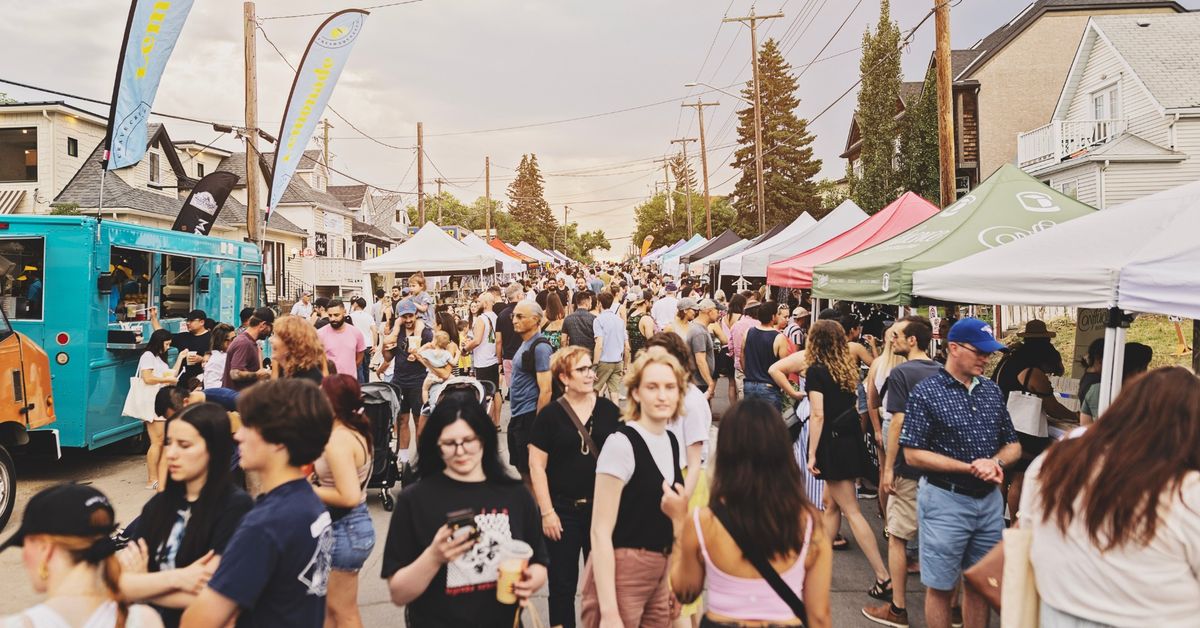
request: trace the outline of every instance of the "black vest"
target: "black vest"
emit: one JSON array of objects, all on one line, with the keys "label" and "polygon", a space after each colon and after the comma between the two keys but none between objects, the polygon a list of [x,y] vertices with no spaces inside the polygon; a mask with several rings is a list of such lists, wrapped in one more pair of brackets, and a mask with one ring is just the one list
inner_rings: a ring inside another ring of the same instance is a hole
[{"label": "black vest", "polygon": [[[646,443],[638,431],[630,425],[624,424],[618,430],[630,440],[634,455],[635,469],[622,491],[617,518],[613,533],[613,547],[643,549],[669,554],[673,546],[674,534],[671,520],[661,511],[662,485],[664,479]],[[683,484],[684,480],[678,463],[680,454],[679,445],[674,434],[667,430],[671,445],[673,475],[672,484]]]}]

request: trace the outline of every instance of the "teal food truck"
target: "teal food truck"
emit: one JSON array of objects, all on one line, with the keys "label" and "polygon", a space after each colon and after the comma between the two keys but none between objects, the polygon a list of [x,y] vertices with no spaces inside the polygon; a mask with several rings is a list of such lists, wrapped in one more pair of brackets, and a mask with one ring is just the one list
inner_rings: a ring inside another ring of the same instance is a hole
[{"label": "teal food truck", "polygon": [[184,316],[193,308],[203,309],[210,318],[237,326],[241,308],[263,306],[262,259],[257,247],[252,244],[84,216],[0,216],[0,303],[14,330],[48,353],[56,422],[30,432],[31,438],[48,440],[57,448],[97,448],[142,432],[141,421],[121,415],[132,375],[152,331],[147,309],[157,306],[163,327],[175,333],[184,330]]}]

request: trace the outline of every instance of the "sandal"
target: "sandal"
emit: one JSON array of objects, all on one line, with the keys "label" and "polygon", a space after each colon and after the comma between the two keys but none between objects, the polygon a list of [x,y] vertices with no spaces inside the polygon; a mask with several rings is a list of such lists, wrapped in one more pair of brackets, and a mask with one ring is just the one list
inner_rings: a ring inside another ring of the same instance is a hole
[{"label": "sandal", "polygon": [[877,580],[872,588],[868,591],[868,595],[878,600],[885,601],[890,601],[891,599],[892,593],[891,578],[880,581]]},{"label": "sandal", "polygon": [[836,551],[843,551],[849,549],[849,544],[848,540],[844,538],[840,533],[835,538],[832,543],[832,549]]}]

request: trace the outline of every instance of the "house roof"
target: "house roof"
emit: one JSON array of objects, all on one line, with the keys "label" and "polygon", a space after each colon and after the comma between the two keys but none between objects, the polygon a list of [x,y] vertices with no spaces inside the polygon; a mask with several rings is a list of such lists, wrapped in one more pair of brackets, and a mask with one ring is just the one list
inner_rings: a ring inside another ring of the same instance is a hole
[{"label": "house roof", "polygon": [[375,226],[357,219],[352,219],[352,233],[354,238],[364,237],[379,241],[387,242],[391,243],[396,242],[402,242],[408,238],[396,238],[392,236]]},{"label": "house roof", "polygon": [[1195,61],[1200,57],[1200,13],[1096,16],[1091,22],[1113,46],[1158,103],[1165,109],[1200,107],[1200,68]]},{"label": "house roof", "polygon": [[955,81],[967,78],[1008,45],[1031,25],[1047,13],[1054,12],[1136,8],[1137,9],[1170,8],[1180,13],[1186,12],[1185,8],[1175,1],[1166,0],[1038,0],[1027,6],[1008,23],[989,34],[971,46],[969,51],[975,53],[974,58],[970,59],[962,69],[958,69],[959,63],[966,60],[965,50],[961,59],[951,58]]},{"label": "house roof", "polygon": [[924,87],[924,82],[917,81],[911,82],[902,82],[900,86],[900,98],[906,109],[914,101],[920,98]]},{"label": "house roof", "polygon": [[348,208],[356,208],[361,207],[368,190],[368,186],[364,184],[355,184],[353,185],[331,185],[327,186],[327,191],[339,200]]},{"label": "house roof", "polygon": [[94,122],[103,125],[107,124],[107,118],[102,115],[65,103],[65,101],[14,101],[12,102],[0,102],[0,107],[8,109],[19,109],[23,108],[36,109],[42,109],[54,107],[64,109],[70,115],[82,115]]}]

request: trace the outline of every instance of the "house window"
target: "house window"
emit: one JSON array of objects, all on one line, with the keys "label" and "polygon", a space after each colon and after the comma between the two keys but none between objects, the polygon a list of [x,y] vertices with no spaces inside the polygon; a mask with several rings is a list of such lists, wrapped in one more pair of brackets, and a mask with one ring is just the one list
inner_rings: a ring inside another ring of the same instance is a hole
[{"label": "house window", "polygon": [[1092,93],[1093,118],[1096,120],[1116,119],[1120,117],[1119,92],[1119,84],[1114,84]]},{"label": "house window", "polygon": [[403,224],[402,215],[402,210],[397,209],[394,213],[394,222],[399,224]]},{"label": "house window", "polygon": [[328,257],[328,238],[326,234],[322,233],[317,233],[315,236],[315,252],[316,256],[324,257]]},{"label": "house window", "polygon": [[205,175],[205,168],[203,163],[197,162],[196,166],[197,176],[199,178],[203,178]]},{"label": "house window", "polygon": [[159,155],[156,153],[149,153],[149,182],[158,184],[160,180],[160,170]]},{"label": "house window", "polygon": [[0,181],[8,182],[31,181],[37,181],[38,177],[37,166],[38,162],[37,127],[0,129]]},{"label": "house window", "polygon": [[70,157],[78,157],[78,139],[69,137],[67,139],[67,152]]},{"label": "house window", "polygon": [[1072,198],[1077,198],[1077,183],[1075,179],[1062,182],[1058,187],[1059,191],[1063,193],[1063,194]]}]

